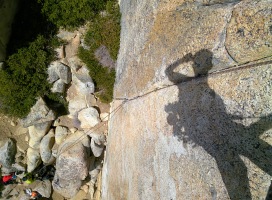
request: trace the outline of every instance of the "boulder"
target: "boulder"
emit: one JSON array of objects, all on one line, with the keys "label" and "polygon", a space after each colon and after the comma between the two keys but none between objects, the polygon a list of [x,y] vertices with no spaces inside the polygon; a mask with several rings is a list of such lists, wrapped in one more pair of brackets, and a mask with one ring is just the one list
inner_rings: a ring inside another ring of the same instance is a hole
[{"label": "boulder", "polygon": [[30,147],[29,147],[27,151],[27,172],[31,172],[41,163],[40,152],[39,154],[39,149],[34,149]]},{"label": "boulder", "polygon": [[69,132],[68,133],[68,128],[63,126],[57,126],[55,130],[55,141],[57,145],[58,143],[58,145],[62,143],[65,138],[66,136],[67,138],[67,136]]},{"label": "boulder", "polygon": [[107,67],[110,68],[115,69],[116,63],[111,57],[110,53],[109,52],[109,51],[106,46],[102,45],[97,49],[96,48],[95,55],[95,56],[99,62],[103,67]]},{"label": "boulder", "polygon": [[46,104],[42,98],[39,98],[35,105],[31,108],[30,112],[27,116],[26,118],[22,119],[22,123],[24,127],[28,127],[33,125],[36,124],[42,123],[54,120],[56,117],[55,113],[53,111],[48,108]]},{"label": "boulder", "polygon": [[56,61],[51,63],[50,64],[48,67],[47,74],[48,72],[48,77],[47,81],[50,83],[53,83],[59,79],[59,77],[56,71],[57,62]]},{"label": "boulder", "polygon": [[78,114],[78,112],[85,108],[87,108],[87,106],[86,102],[84,98],[80,99],[75,98],[75,99],[69,101],[68,110],[71,118],[76,117]]},{"label": "boulder", "polygon": [[47,122],[36,124],[33,126],[31,126],[27,129],[29,129],[29,135],[30,137],[29,142],[29,146],[33,148],[34,149],[39,149],[39,147],[41,140],[43,137],[48,131],[52,123],[52,121],[49,121]]},{"label": "boulder", "polygon": [[26,167],[23,163],[19,162],[20,163],[16,163],[12,164],[12,168],[14,168],[18,173],[18,171],[23,172],[27,171],[26,170]]},{"label": "boulder", "polygon": [[56,173],[52,182],[53,190],[62,195],[63,197],[67,198],[71,198],[75,196],[79,190],[81,186],[82,182],[81,180],[77,179],[66,181],[68,180],[63,179],[57,174]]},{"label": "boulder", "polygon": [[2,165],[7,168],[11,167],[15,160],[16,150],[16,145],[14,141],[11,139],[9,138],[5,141],[1,141],[0,144],[0,161],[1,165]]},{"label": "boulder", "polygon": [[44,181],[39,181],[39,182],[35,188],[33,190],[38,192],[43,196],[41,197],[49,198],[51,197],[52,189],[51,182],[48,180],[42,180]]},{"label": "boulder", "polygon": [[79,44],[80,46],[80,34],[78,33],[76,33],[75,36],[67,46],[66,44],[66,57],[73,57],[77,55]]},{"label": "boulder", "polygon": [[102,113],[100,114],[100,118],[104,123],[104,121],[108,121],[109,117],[109,113]]},{"label": "boulder", "polygon": [[77,90],[81,92],[81,93],[85,95],[89,94],[94,93],[94,88],[95,90],[94,84],[92,79],[89,75],[89,72],[86,66],[83,66],[82,68],[72,75],[73,82],[77,88]]},{"label": "boulder", "polygon": [[91,149],[95,157],[97,157],[101,156],[102,153],[104,149],[104,145],[102,144],[98,145],[92,137],[91,142]]},{"label": "boulder", "polygon": [[77,143],[66,141],[59,147],[59,149],[58,156],[56,162],[56,172],[62,179],[69,180],[73,180],[77,179],[79,180],[83,180],[87,177],[88,173],[89,164],[88,161],[88,153],[86,149],[81,143],[81,142]]},{"label": "boulder", "polygon": [[63,80],[60,79],[55,82],[54,83],[52,88],[51,89],[52,92],[55,93],[64,93],[65,89],[65,82],[64,84]]},{"label": "boulder", "polygon": [[71,71],[69,67],[61,63],[58,63],[56,66],[56,72],[58,76],[63,82],[67,84],[70,83],[71,79],[72,81],[72,76]]},{"label": "boulder", "polygon": [[54,129],[51,129],[48,134],[43,137],[40,144],[40,152],[41,158],[43,162],[48,164],[52,163],[55,159],[53,155],[52,154],[52,149],[55,142],[55,140]]},{"label": "boulder", "polygon": [[84,109],[79,112],[78,114],[78,118],[81,123],[81,127],[84,129],[88,129],[93,127],[99,123],[101,122],[98,111],[94,108],[93,107],[89,107],[89,108]]},{"label": "boulder", "polygon": [[95,143],[99,145],[105,145],[107,137],[106,139],[106,137],[103,133],[91,131],[87,132],[87,133],[92,139],[92,141],[93,139]]},{"label": "boulder", "polygon": [[75,196],[81,186],[83,180],[87,177],[89,169],[89,159],[88,161],[89,153],[89,140],[83,132],[77,131],[76,133],[68,136],[64,142],[60,145],[57,157],[56,164],[56,171],[54,179],[52,185],[53,185],[53,189],[62,195],[67,198],[71,198]]},{"label": "boulder", "polygon": [[76,33],[67,31],[65,30],[59,30],[59,34],[58,32],[57,37],[63,40],[69,41],[70,40],[71,40],[75,37]]},{"label": "boulder", "polygon": [[67,59],[70,67],[72,71],[77,71],[82,65],[80,59],[76,56],[74,57],[72,57]]}]

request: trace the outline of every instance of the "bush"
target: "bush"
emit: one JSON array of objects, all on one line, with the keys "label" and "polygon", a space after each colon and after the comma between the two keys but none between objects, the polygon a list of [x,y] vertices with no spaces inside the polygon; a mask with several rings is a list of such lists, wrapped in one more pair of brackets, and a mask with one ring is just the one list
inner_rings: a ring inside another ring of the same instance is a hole
[{"label": "bush", "polygon": [[90,75],[93,79],[96,85],[98,91],[98,95],[102,102],[108,103],[112,101],[113,93],[113,89],[115,78],[115,71],[104,67],[100,65],[94,54],[96,49],[100,47],[101,45],[105,45],[108,49],[112,58],[116,60],[118,54],[120,42],[120,17],[119,8],[117,3],[112,1],[108,1],[106,7],[106,12],[102,15],[97,15],[90,23],[89,28],[85,36],[85,44],[91,48],[88,50],[81,48],[79,50],[79,58],[89,67]]},{"label": "bush", "polygon": [[85,39],[86,44],[90,47],[91,51],[95,51],[96,49],[102,45],[105,45],[108,49],[112,58],[116,60],[117,58],[118,53],[120,44],[120,29],[121,31],[120,22],[120,18],[121,16],[119,10],[118,4],[112,1],[108,1],[106,7],[106,11],[107,11],[105,15],[97,15],[90,24],[88,31],[86,34]]},{"label": "bush", "polygon": [[48,19],[59,27],[63,27],[67,29],[72,29],[81,25],[87,20],[89,20],[96,14],[100,11],[104,9],[105,9],[106,3],[107,0],[79,0],[81,1],[75,0],[38,0],[38,1],[42,6],[42,12],[46,17],[47,15]]},{"label": "bush", "polygon": [[48,92],[46,91],[50,91],[50,86],[47,82],[47,65],[53,60],[54,56],[53,50],[48,47],[49,43],[43,36],[38,36],[36,40],[30,43],[29,47],[25,47],[18,50],[18,52],[10,56],[7,61],[7,67],[0,71],[0,92],[1,110],[10,115],[19,117],[23,117],[27,115],[31,107],[36,103],[36,97],[42,96]]},{"label": "bush", "polygon": [[98,92],[97,96],[99,97],[102,102],[107,103],[111,102],[112,100],[113,94],[113,90],[115,78],[115,71],[101,66],[94,56],[93,52],[91,52],[80,47],[79,52],[79,58],[86,64],[89,69],[90,73],[89,73],[92,78],[94,81],[96,88]]}]

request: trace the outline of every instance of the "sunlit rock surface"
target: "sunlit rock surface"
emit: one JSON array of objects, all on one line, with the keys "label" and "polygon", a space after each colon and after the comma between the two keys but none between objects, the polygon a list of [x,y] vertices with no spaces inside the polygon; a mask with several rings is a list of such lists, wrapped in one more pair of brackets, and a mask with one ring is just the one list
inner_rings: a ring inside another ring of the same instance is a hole
[{"label": "sunlit rock surface", "polygon": [[[117,75],[115,87],[115,99],[112,105],[106,155],[103,172],[102,198],[114,200],[125,199],[244,199],[266,199],[271,182],[272,168],[272,60],[272,46],[267,45],[271,39],[271,15],[272,1],[268,0],[222,1],[189,0],[161,1],[156,0],[128,1],[122,0],[120,4],[122,16],[121,46],[117,63]],[[239,30],[243,27],[244,35]],[[247,65],[240,66],[241,62]]]}]

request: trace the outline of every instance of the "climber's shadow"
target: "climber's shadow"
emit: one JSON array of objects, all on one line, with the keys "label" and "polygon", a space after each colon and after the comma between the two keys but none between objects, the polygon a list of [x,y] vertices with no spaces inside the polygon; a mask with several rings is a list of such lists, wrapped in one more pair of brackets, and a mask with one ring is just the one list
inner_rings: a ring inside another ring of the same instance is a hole
[{"label": "climber's shadow", "polygon": [[[270,145],[258,137],[272,126],[272,115],[265,117],[261,117],[258,121],[246,126],[240,123],[243,117],[227,113],[226,108],[222,99],[214,90],[210,88],[207,82],[207,73],[212,67],[212,60],[213,54],[208,50],[201,50],[194,55],[188,54],[168,67],[166,73],[170,81],[176,84],[179,89],[179,100],[165,106],[165,110],[168,114],[167,122],[173,126],[173,134],[183,141],[197,146],[201,146],[208,154],[214,158],[216,162],[229,195],[231,199],[251,199],[247,169],[240,156],[246,157],[266,173],[272,176],[272,149]],[[201,77],[195,81],[190,81],[195,77],[188,77],[178,72],[179,66],[183,63],[190,63],[195,75]]]}]

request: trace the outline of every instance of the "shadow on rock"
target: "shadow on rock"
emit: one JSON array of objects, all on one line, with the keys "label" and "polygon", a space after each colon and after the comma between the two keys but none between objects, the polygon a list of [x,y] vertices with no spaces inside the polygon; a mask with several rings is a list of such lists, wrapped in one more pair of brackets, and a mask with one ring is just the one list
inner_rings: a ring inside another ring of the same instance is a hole
[{"label": "shadow on rock", "polygon": [[[251,199],[251,195],[249,186],[248,171],[246,166],[239,155],[245,156],[266,173],[272,176],[272,149],[270,145],[258,137],[272,126],[272,115],[262,117],[256,122],[248,126],[236,122],[233,120],[243,120],[242,116],[237,116],[227,113],[226,108],[222,99],[214,90],[210,88],[207,82],[207,73],[212,67],[212,61],[213,53],[205,49],[198,52],[194,55],[188,54],[168,67],[166,73],[170,81],[176,84],[179,89],[179,98],[177,102],[166,105],[165,110],[168,114],[167,121],[173,128],[173,134],[185,143],[191,144],[194,146],[200,146],[215,159],[230,198],[233,199]],[[178,67],[183,63],[193,63],[191,66],[194,72],[194,77],[189,77],[178,72]],[[198,80],[193,82],[191,86],[186,84],[197,76],[202,76]]]}]

